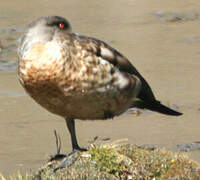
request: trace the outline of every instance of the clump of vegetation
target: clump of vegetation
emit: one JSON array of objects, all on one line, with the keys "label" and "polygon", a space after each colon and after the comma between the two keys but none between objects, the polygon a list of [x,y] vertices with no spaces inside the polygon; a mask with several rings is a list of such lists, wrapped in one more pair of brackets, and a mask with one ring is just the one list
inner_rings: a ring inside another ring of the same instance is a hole
[{"label": "clump of vegetation", "polygon": [[16,176],[9,179],[12,180],[69,180],[118,180],[116,179],[124,180],[155,179],[153,180],[168,179],[200,179],[200,165],[187,157],[182,153],[173,153],[164,149],[139,147],[134,145],[120,145],[116,143],[109,143],[111,144],[97,145],[91,145],[89,151],[77,154],[72,156],[72,160],[74,156],[78,159],[67,168],[57,169],[55,172],[55,168],[63,161],[61,160],[54,160],[47,163],[36,172],[31,175],[27,175],[23,176],[19,174]]},{"label": "clump of vegetation", "polygon": [[124,168],[125,164],[122,158],[120,158],[119,154],[116,149],[104,146],[100,147],[96,146],[93,146],[90,150],[89,152],[91,156],[91,161],[95,164],[96,168],[100,170],[100,171],[104,171],[107,173],[115,175],[119,175],[123,173]]}]

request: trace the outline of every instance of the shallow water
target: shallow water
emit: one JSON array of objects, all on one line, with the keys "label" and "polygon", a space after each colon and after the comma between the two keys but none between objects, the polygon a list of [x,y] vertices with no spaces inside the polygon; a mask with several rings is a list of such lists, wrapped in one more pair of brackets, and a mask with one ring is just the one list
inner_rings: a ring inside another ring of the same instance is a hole
[{"label": "shallow water", "polygon": [[[30,2],[23,0],[14,0],[1,1],[0,12],[0,148],[0,172],[6,175],[15,173],[19,169],[23,172],[31,169],[33,170],[39,167],[47,156],[56,152],[55,141],[53,130],[55,129],[59,132],[63,144],[62,149],[65,153],[71,151],[70,137],[66,129],[64,120],[47,112],[34,102],[24,91],[17,79],[16,67],[17,61],[16,49],[19,37],[26,24],[40,16],[53,15],[60,15],[66,17],[71,23],[74,31],[101,39],[107,42],[127,56],[131,61],[149,82],[159,100],[171,106],[178,106],[180,111],[185,113],[180,117],[170,117],[155,113],[143,113],[138,116],[128,113],[114,119],[115,120],[87,122],[77,121],[77,132],[79,141],[82,146],[89,146],[88,141],[97,136],[101,138],[105,138],[109,137],[113,140],[121,138],[128,138],[130,143],[141,144],[157,144],[168,148],[175,149],[176,145],[195,142],[200,140],[200,102],[199,98],[200,94],[199,74],[200,64],[200,30],[200,20],[197,19],[185,21],[169,21],[162,22],[154,15],[161,12],[181,13],[194,13],[199,11],[200,3],[195,0],[188,1],[186,0],[168,1],[150,0],[120,0],[116,3],[110,0],[92,1],[88,2],[79,0],[68,1],[62,0],[56,2],[47,0],[38,0]],[[187,154],[200,163],[200,151],[192,151]]]}]

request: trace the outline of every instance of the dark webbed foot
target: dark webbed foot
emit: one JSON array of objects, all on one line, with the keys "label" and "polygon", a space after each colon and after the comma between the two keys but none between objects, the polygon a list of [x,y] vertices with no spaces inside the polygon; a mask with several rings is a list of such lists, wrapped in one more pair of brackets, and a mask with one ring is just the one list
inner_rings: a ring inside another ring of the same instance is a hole
[{"label": "dark webbed foot", "polygon": [[82,148],[78,146],[79,147],[75,147],[72,152],[77,151],[83,152],[84,151],[88,151],[88,149],[84,148]]}]

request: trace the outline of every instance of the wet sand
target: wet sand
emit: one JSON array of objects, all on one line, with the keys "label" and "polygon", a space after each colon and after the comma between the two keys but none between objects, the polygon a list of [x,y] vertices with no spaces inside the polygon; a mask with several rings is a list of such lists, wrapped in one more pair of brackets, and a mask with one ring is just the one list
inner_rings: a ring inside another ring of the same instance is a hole
[{"label": "wet sand", "polygon": [[[60,15],[68,18],[72,25],[74,31],[101,39],[109,43],[125,55],[137,68],[150,84],[158,99],[172,107],[174,103],[184,115],[180,117],[171,117],[155,113],[148,112],[137,116],[126,113],[119,117],[106,121],[77,121],[77,133],[80,145],[85,146],[89,145],[88,141],[97,135],[101,138],[105,138],[109,137],[113,140],[123,138],[128,138],[130,143],[141,145],[144,144],[157,144],[172,149],[178,144],[191,143],[196,141],[200,141],[200,102],[199,98],[200,94],[199,74],[200,66],[200,39],[200,20],[169,22],[161,22],[154,14],[158,12],[170,12],[174,13],[191,12],[199,12],[200,2],[193,0],[164,1],[154,0],[120,0],[116,3],[110,0],[92,1],[89,3],[80,0],[68,1],[62,0],[56,2],[45,0],[37,0],[30,3],[23,0],[14,1],[9,0],[1,2],[0,13],[0,41],[4,47],[0,52],[0,66],[1,67],[0,77],[0,170],[4,175],[12,174],[19,170],[23,172],[38,168],[48,155],[56,153],[55,139],[52,131],[56,129],[60,135],[63,143],[62,152],[66,153],[71,151],[71,145],[70,138],[63,119],[48,112],[35,103],[24,91],[17,79],[17,74],[15,69],[17,57],[16,56],[16,42],[24,26],[37,17],[49,15]],[[200,163],[200,151],[193,151],[187,154]],[[6,61],[9,66],[4,66]]]}]

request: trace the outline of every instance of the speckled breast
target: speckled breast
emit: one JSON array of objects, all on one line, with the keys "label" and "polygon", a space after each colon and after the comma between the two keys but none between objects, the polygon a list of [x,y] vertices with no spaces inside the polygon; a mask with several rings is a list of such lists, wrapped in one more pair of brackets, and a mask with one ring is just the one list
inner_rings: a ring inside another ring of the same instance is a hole
[{"label": "speckled breast", "polygon": [[51,54],[50,48],[48,46],[48,51],[43,47],[38,46],[33,48],[26,57],[28,59],[21,59],[19,63],[19,78],[21,83],[31,97],[38,103],[52,113],[68,118],[87,119],[105,119],[113,117],[122,113],[130,107],[136,94],[135,90],[137,83],[130,81],[135,81],[135,78],[127,77],[123,75],[116,69],[108,63],[100,63],[97,61],[104,61],[100,59],[92,60],[86,62],[80,59],[75,64],[70,63],[70,59],[66,59],[67,55],[63,55],[63,53],[56,53],[54,48],[54,54]]}]

